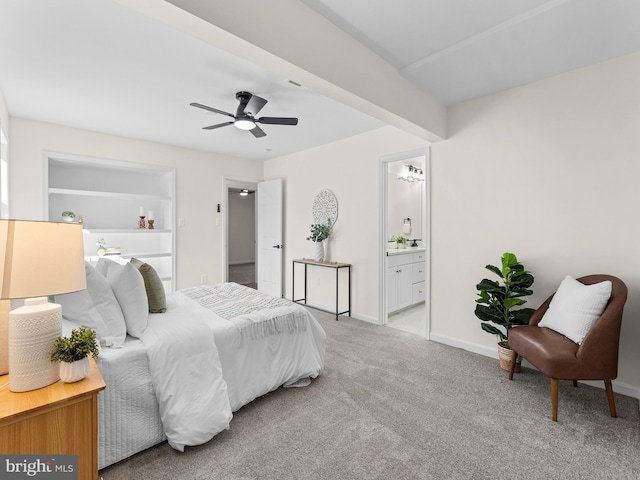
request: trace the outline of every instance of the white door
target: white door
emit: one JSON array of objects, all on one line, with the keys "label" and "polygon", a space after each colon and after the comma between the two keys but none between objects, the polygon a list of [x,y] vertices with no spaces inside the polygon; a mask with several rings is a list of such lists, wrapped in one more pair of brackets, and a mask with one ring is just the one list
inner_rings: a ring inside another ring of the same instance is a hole
[{"label": "white door", "polygon": [[278,179],[257,183],[257,276],[258,290],[277,297],[282,297],[282,255],[283,251],[282,238],[282,179]]}]

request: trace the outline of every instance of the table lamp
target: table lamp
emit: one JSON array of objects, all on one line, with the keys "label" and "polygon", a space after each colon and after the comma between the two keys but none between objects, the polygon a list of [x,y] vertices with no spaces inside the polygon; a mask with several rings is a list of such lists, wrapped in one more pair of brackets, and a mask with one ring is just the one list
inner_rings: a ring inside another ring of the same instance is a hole
[{"label": "table lamp", "polygon": [[[15,299],[26,299],[23,306],[8,312],[8,353],[9,387],[12,392],[23,392],[38,389],[54,383],[59,379],[58,365],[49,359],[50,349],[56,338],[62,334],[61,306],[47,301],[47,296],[73,292],[86,289],[82,228],[80,224],[17,220],[0,220],[0,302]],[[0,307],[0,324],[7,321],[6,317],[2,319]],[[0,350],[6,349],[6,345],[0,345]]]}]

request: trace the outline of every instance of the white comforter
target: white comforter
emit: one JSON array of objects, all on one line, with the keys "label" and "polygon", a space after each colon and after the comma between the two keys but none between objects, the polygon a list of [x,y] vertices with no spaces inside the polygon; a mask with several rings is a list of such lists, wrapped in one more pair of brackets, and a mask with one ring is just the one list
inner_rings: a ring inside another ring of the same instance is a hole
[{"label": "white comforter", "polygon": [[[128,336],[122,349],[103,348],[97,362],[108,387],[99,395],[99,469],[103,468],[163,441],[170,433],[172,445],[178,448],[204,442],[229,426],[230,415],[227,402],[233,412],[260,396],[281,386],[291,384],[302,378],[314,378],[321,373],[324,363],[326,334],[314,317],[303,306],[289,303],[296,324],[291,323],[291,316],[281,315],[285,320],[283,328],[269,323],[259,326],[265,319],[266,312],[256,313],[257,317],[224,318],[180,292],[167,293],[167,313],[149,315],[149,330],[143,335],[145,342]],[[197,379],[214,406],[206,409],[204,402],[194,399],[191,380]],[[65,320],[65,335],[76,326]],[[206,351],[193,353],[195,342]],[[201,430],[201,418],[207,418],[208,427]],[[189,395],[186,399],[172,398],[179,393]],[[215,364],[199,369],[193,362],[202,366],[211,361]],[[273,316],[279,314],[279,307],[270,309]],[[183,385],[173,388],[171,378]],[[226,383],[226,400],[221,390]],[[213,388],[206,393],[212,380]],[[220,370],[224,382],[220,383]],[[243,327],[253,324],[249,330]],[[186,335],[184,328],[192,332]]]},{"label": "white comforter", "polygon": [[219,432],[228,428],[232,415],[226,385],[222,375],[222,369],[216,345],[206,320],[208,312],[184,297],[177,297],[183,316],[181,321],[177,322],[171,316],[153,315],[141,339],[147,350],[152,381],[159,407],[160,415],[168,443],[177,450],[183,451],[186,445],[199,445],[208,441]]}]

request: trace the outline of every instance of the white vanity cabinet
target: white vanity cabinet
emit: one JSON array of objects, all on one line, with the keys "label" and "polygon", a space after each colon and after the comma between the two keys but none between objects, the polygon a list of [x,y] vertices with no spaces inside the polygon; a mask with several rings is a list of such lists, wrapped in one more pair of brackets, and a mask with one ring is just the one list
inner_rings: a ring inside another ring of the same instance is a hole
[{"label": "white vanity cabinet", "polygon": [[394,252],[387,255],[387,312],[390,313],[409,306],[420,303],[425,301],[425,287],[426,272],[425,251],[416,251],[409,250]]},{"label": "white vanity cabinet", "polygon": [[[160,276],[167,291],[174,290],[175,267],[173,224],[174,220],[174,168],[102,159],[89,158],[63,154],[45,153],[45,194],[44,217],[50,221],[62,221],[62,211],[73,211],[76,215],[76,222],[82,216],[85,256],[93,265],[97,260],[98,241],[103,238],[107,247],[119,247],[122,258],[126,260],[135,257],[153,266]],[[144,209],[145,223],[148,219],[149,211],[153,211],[154,229],[138,228],[140,208]]]}]

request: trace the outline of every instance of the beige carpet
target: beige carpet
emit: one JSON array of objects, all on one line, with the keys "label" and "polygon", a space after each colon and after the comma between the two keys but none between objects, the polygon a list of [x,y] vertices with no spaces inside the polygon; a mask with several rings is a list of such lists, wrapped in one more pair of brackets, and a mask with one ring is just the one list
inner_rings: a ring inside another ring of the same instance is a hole
[{"label": "beige carpet", "polygon": [[415,335],[342,317],[336,322],[331,314],[311,310],[328,332],[328,345],[325,373],[306,388],[281,389],[261,397],[234,414],[230,428],[206,444],[179,453],[164,443],[102,471],[103,480],[130,479],[425,479],[640,479],[640,417],[637,399],[616,395],[619,419],[610,418],[604,390],[586,386],[572,387],[571,382],[560,382],[559,423],[552,422],[548,379],[527,368],[511,382],[495,360],[421,339]]}]

